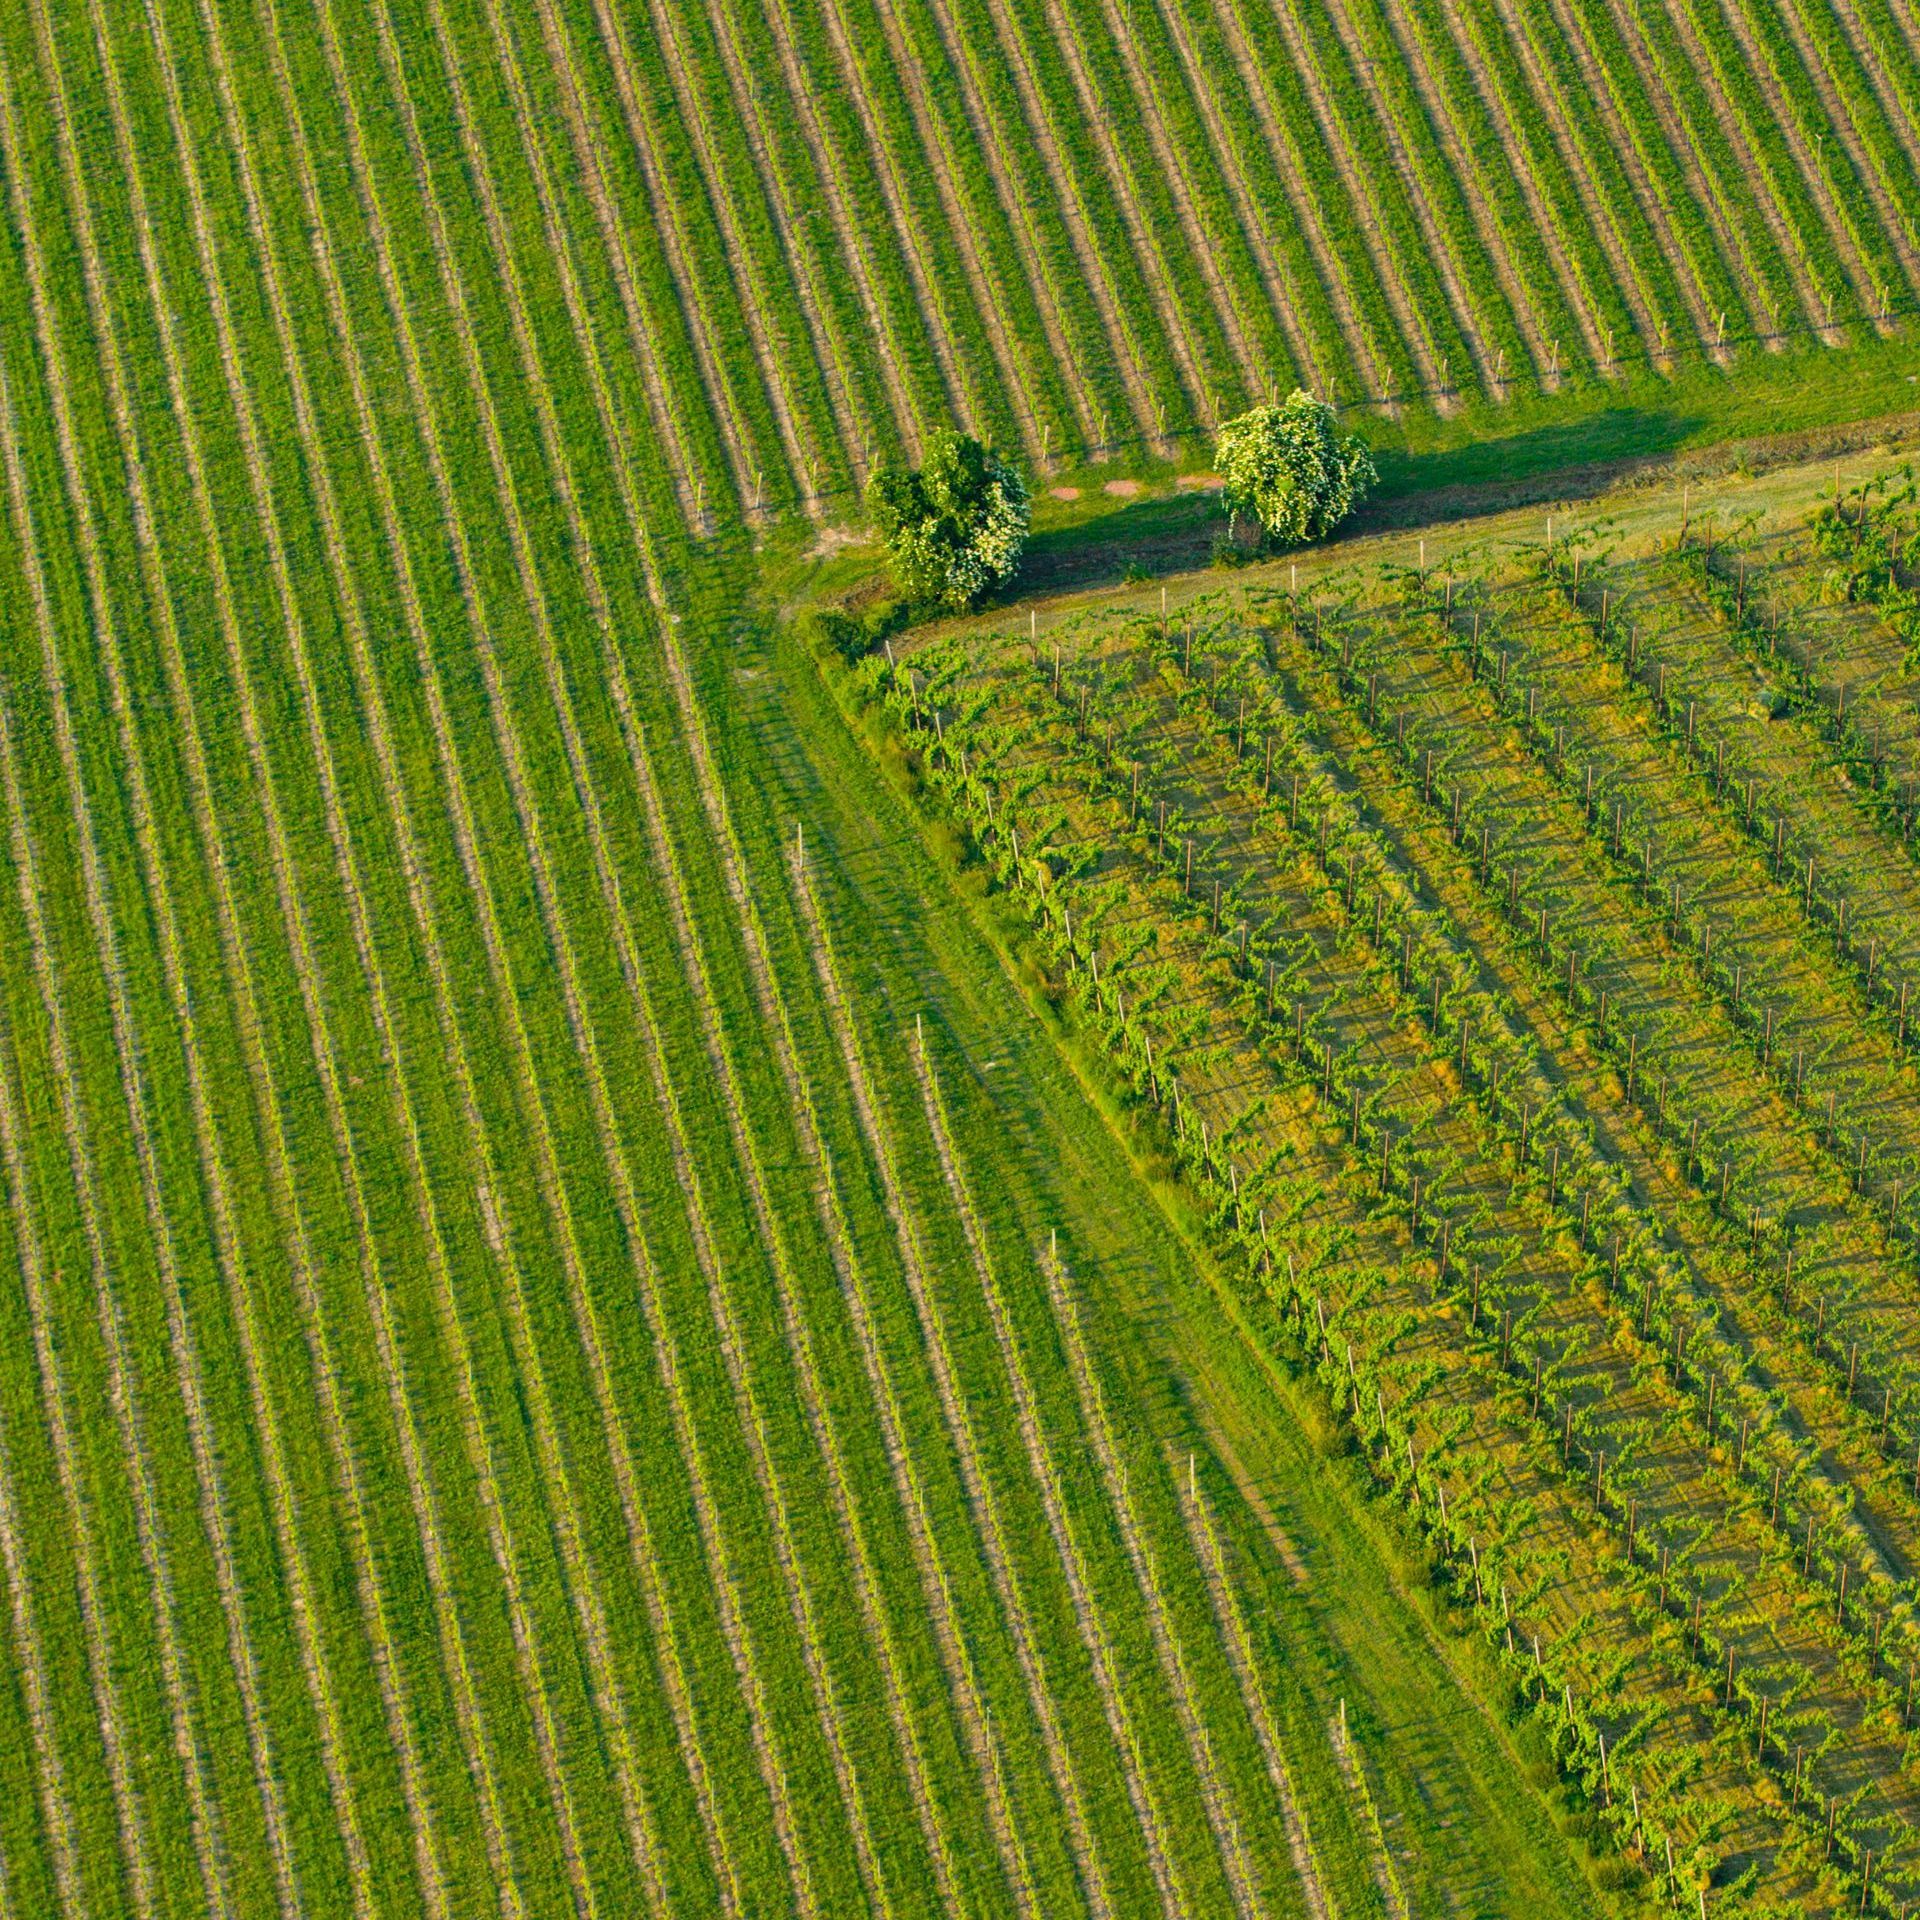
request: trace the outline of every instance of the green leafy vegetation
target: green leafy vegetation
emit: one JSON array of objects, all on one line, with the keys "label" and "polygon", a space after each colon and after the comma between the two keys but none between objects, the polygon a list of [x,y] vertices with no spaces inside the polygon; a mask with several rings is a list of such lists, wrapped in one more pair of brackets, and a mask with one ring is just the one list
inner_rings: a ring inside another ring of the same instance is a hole
[{"label": "green leafy vegetation", "polygon": [[1323,539],[1339,527],[1364,499],[1379,477],[1370,454],[1358,435],[1339,436],[1333,407],[1298,389],[1282,404],[1257,408],[1224,424],[1215,444],[1214,464],[1224,484],[1222,499],[1231,520],[1243,512],[1256,522],[1265,541],[1279,547]]},{"label": "green leafy vegetation", "polygon": [[[1662,506],[1662,526],[1356,557],[1351,541],[1440,488],[1599,487],[1595,466],[1909,409],[1920,69],[1904,4],[1458,0],[23,0],[0,20],[0,1915],[1056,1919],[1902,1912],[1920,1890],[1912,1743],[1920,1646],[1920,1236],[1920,801],[1911,479],[1889,471],[1769,523]],[[1225,509],[1262,527],[1228,589],[1190,580]]]},{"label": "green leafy vegetation", "polygon": [[1018,471],[992,449],[965,435],[945,430],[932,436],[923,466],[907,471],[882,466],[868,482],[867,503],[899,587],[916,602],[964,610],[1014,576],[1026,538],[1030,511],[1026,483]]}]

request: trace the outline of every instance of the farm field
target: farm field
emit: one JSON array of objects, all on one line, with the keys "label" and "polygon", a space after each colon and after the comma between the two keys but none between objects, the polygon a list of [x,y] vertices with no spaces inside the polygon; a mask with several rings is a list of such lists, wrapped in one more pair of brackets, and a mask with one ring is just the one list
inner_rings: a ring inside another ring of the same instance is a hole
[{"label": "farm field", "polygon": [[1013,628],[988,616],[866,662],[858,678],[912,756],[927,804],[964,834],[965,859],[1022,915],[1068,1017],[1211,1208],[1210,1230],[1283,1350],[1301,1341],[1382,1489],[1431,1540],[1438,1580],[1508,1661],[1620,1846],[1668,1896],[1756,1912],[1898,1911],[1912,1895],[1912,1584],[1920,1422],[1912,1381],[1916,1228],[1916,852],[1920,823],[1899,556],[1920,521],[1899,474],[1849,486],[1812,471],[1577,513],[1515,516],[1265,564],[1240,580],[1056,600]]},{"label": "farm field", "polygon": [[[1458,524],[1165,583],[1065,590],[1206,550],[1210,430],[1300,383],[1375,440],[1398,512],[1431,486],[1760,432],[1846,430],[1913,407],[1920,22],[1908,0],[774,0],[21,0],[0,30],[0,1919],[983,1918],[1900,1913],[1920,1892],[1913,1761],[1920,1512],[1920,740],[1913,486],[1890,455]],[[860,488],[951,424],[997,442],[1040,496],[1030,603],[906,629],[858,664],[816,653],[790,619],[793,582],[872,576]],[[1095,520],[1111,489],[1173,528],[1163,549]]]}]

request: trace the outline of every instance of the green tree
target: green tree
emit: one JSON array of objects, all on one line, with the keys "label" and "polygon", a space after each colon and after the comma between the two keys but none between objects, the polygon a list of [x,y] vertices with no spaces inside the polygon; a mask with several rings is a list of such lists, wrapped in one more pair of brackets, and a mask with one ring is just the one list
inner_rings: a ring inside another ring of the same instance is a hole
[{"label": "green tree", "polygon": [[1291,546],[1324,537],[1359,504],[1378,477],[1369,451],[1358,435],[1338,436],[1334,407],[1302,390],[1295,390],[1283,404],[1259,406],[1222,425],[1216,440],[1215,467],[1225,482],[1224,499],[1230,515],[1245,513],[1257,520],[1268,543]]},{"label": "green tree", "polygon": [[916,600],[964,609],[1013,575],[1026,540],[1030,521],[1029,491],[1021,474],[992,449],[968,435],[946,429],[931,435],[921,469],[906,471],[882,465],[871,475],[866,494],[868,508],[886,545],[895,578],[903,591]]}]

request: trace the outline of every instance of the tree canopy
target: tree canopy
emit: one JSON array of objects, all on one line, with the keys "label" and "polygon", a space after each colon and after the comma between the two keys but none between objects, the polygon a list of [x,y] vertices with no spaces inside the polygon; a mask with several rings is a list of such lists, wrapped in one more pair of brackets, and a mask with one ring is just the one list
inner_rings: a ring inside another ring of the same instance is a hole
[{"label": "tree canopy", "polygon": [[868,508],[885,543],[898,585],[913,599],[959,609],[968,607],[1013,575],[1026,540],[1030,521],[1030,494],[1023,476],[995,451],[969,435],[946,429],[930,437],[923,466],[915,471],[883,466],[871,475],[866,494]]},{"label": "tree canopy", "polygon": [[1283,404],[1259,406],[1223,424],[1217,436],[1214,464],[1225,482],[1225,502],[1231,514],[1247,513],[1258,521],[1269,543],[1289,546],[1324,537],[1359,504],[1378,477],[1369,449],[1357,435],[1339,436],[1334,407],[1302,390],[1295,390]]}]

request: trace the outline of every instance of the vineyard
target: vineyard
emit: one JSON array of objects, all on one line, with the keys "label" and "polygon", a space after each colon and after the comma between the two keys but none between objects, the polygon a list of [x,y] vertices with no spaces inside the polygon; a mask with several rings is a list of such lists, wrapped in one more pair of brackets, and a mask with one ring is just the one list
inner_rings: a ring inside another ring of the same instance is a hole
[{"label": "vineyard", "polygon": [[544,4],[529,98],[551,77],[576,168],[601,213],[655,209],[622,272],[629,325],[649,341],[653,426],[675,455],[684,509],[708,524],[792,507],[828,519],[881,459],[914,454],[928,430],[955,420],[1045,471],[1091,458],[1169,454],[1243,407],[1301,384],[1375,416],[1503,408],[1511,399],[1886,337],[1920,304],[1920,26],[1906,2],[1560,0],[1536,7],[1471,0],[1042,0],[782,0],[774,8],[595,1],[590,20]]},{"label": "vineyard", "polygon": [[928,429],[956,421],[1045,471],[1091,458],[1168,454],[1244,407],[1300,384],[1376,416],[1502,408],[1513,399],[1886,337],[1920,303],[1920,25],[1906,1],[1566,0],[1530,6],[1481,0],[835,0],[610,6],[596,0],[591,21],[543,6],[543,66],[553,61],[575,165],[615,209],[657,209],[631,277],[632,314],[656,349],[650,404],[694,515],[836,514],[878,460],[915,453]]},{"label": "vineyard", "polygon": [[1910,1365],[1920,1294],[1920,767],[1913,727],[1912,559],[1920,531],[1911,482],[1883,476],[1779,527],[1688,514],[1627,550],[1597,525],[1398,563],[1270,567],[1273,580],[927,642],[864,670],[980,864],[1028,920],[1064,999],[1211,1210],[1208,1225],[1279,1344],[1301,1343],[1381,1488],[1406,1513],[1619,1847],[1681,1909],[1707,1890],[1749,1912],[1904,1912],[1915,1890],[1915,1547],[1920,1538],[1920,1407]]},{"label": "vineyard", "polygon": [[[1170,455],[1248,404],[1302,384],[1378,421],[1487,413],[1576,389],[1634,391],[1690,369],[1754,369],[1779,356],[1894,337],[1920,300],[1920,24],[1908,0],[1550,0],[1337,0],[821,0],[506,0],[410,4],[284,19],[267,7],[181,8],[182,114],[218,147],[205,192],[240,193],[238,142],[253,146],[266,222],[289,221],[307,193],[376,221],[354,169],[398,163],[409,140],[450,207],[446,248],[486,244],[501,273],[526,272],[539,351],[556,357],[555,406],[587,409],[592,352],[615,362],[674,513],[705,534],[782,514],[843,519],[876,461],[914,454],[930,430],[957,421],[1044,471]],[[76,70],[52,76],[23,13],[8,51],[25,129],[43,124],[57,87],[91,103],[109,87],[80,14],[60,9]],[[178,195],[163,106],[131,76],[127,111]],[[149,29],[103,4],[100,31],[135,58]],[[230,103],[212,81],[223,36],[236,59]],[[595,346],[566,341],[574,306],[595,316]],[[409,209],[394,217],[436,253],[429,225]],[[488,287],[476,325],[510,325]],[[292,147],[305,139],[320,159],[306,184]]]},{"label": "vineyard", "polygon": [[[682,370],[629,166],[652,152],[598,116],[657,108],[627,40],[646,19],[497,0],[317,9],[33,1],[0,23],[0,151],[9,215],[0,327],[0,1356],[0,1917],[1023,1915],[1403,1914],[1420,1871],[1487,1880],[1506,1853],[1582,1904],[1572,1856],[1500,1799],[1514,1747],[1492,1723],[1415,1769],[1378,1737],[1397,1711],[1474,1712],[1397,1601],[1384,1645],[1291,1579],[1196,1411],[1172,1396],[1107,1273],[1140,1252],[1199,1290],[1206,1256],[1166,1230],[1157,1244],[1015,1161],[986,1072],[1006,1049],[977,1005],[981,963],[897,952],[880,983],[848,826],[803,841],[714,660],[746,603],[736,574],[685,556],[676,496],[705,450],[805,411],[773,392],[698,426],[675,410]],[[1327,1533],[1367,1591],[1390,1582],[1338,1518],[1303,1516],[1293,1551]],[[1388,1841],[1432,1789],[1464,1820],[1454,1839]],[[676,263],[715,257],[691,219],[657,237]],[[1266,1414],[1238,1428],[1248,1459],[1286,1440]],[[1098,1180],[1124,1194],[1131,1174],[1109,1143]],[[845,392],[865,406],[872,366],[849,358]]]},{"label": "vineyard", "polygon": [[917,627],[855,663],[815,648],[782,600],[791,570],[862,549],[859,488],[954,425],[994,441],[1049,510],[1139,490],[1214,519],[1204,436],[1251,402],[1308,386],[1366,435],[1494,450],[1564,402],[1634,414],[1648,393],[1829,365],[1877,405],[1920,297],[1920,17],[1907,0],[459,0],[20,0],[0,29],[0,1920],[629,1920],[1073,1920],[1901,1912],[1920,1895],[1920,1383],[1920,493],[1888,459],[1765,521],[1660,500],[1658,539],[1559,517],[1511,540],[1344,552]]}]

